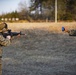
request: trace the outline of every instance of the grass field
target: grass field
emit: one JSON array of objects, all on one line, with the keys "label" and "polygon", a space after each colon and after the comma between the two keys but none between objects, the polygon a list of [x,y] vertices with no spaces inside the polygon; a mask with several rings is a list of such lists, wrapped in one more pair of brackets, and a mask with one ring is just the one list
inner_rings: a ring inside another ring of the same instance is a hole
[{"label": "grass field", "polygon": [[62,32],[61,29],[63,26],[67,28],[65,29],[76,29],[76,22],[67,22],[53,23],[48,23],[44,22],[46,23],[7,23],[9,28],[14,31],[27,29],[40,28],[46,29],[50,31],[57,32]]},{"label": "grass field", "polygon": [[12,38],[11,45],[7,47],[3,47],[3,56],[2,61],[3,67],[2,72],[3,70],[3,75],[76,75],[76,36],[69,36],[69,35],[64,33],[61,31],[61,27],[64,26],[68,29],[68,28],[73,29],[75,29],[76,23],[74,22],[72,23],[8,23],[9,27],[9,29],[14,30],[12,31],[17,31],[21,30],[22,32],[26,34],[27,35],[23,35],[20,37],[16,37]]}]

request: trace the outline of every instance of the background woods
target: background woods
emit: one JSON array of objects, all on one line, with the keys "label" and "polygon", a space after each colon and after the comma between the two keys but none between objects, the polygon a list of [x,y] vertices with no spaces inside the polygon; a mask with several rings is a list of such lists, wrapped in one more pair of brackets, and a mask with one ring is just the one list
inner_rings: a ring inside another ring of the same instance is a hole
[{"label": "background woods", "polygon": [[[2,17],[3,18],[19,18],[19,20],[26,20],[30,22],[33,21],[54,21],[55,19],[55,0],[30,0],[29,5],[28,7],[25,1],[24,2],[20,2],[18,6],[18,10],[10,12],[11,13],[4,13],[1,15],[0,16],[0,21]],[[76,0],[57,0],[57,14],[58,18],[57,16],[58,21],[75,21],[76,19]]]}]

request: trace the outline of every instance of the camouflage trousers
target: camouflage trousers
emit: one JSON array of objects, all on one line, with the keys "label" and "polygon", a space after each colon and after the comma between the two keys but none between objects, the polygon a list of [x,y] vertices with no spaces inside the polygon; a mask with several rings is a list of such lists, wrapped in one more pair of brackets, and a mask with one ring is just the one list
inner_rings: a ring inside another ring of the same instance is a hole
[{"label": "camouflage trousers", "polygon": [[2,49],[0,49],[0,75],[2,75]]},{"label": "camouflage trousers", "polygon": [[70,36],[76,36],[76,30],[70,30],[68,31],[69,35]]}]

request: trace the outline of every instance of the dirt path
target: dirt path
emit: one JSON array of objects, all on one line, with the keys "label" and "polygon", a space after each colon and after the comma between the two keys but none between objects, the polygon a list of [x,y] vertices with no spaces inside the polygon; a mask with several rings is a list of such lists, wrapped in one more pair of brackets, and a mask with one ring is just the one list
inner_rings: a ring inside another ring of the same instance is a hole
[{"label": "dirt path", "polygon": [[3,48],[3,75],[76,75],[76,38],[75,36],[73,37],[68,36],[68,34],[64,34],[50,33],[50,32],[43,29],[27,29],[29,30],[24,30],[24,33],[25,31],[27,35],[25,36],[21,36],[20,38],[18,37],[14,37],[10,46],[6,48]]}]

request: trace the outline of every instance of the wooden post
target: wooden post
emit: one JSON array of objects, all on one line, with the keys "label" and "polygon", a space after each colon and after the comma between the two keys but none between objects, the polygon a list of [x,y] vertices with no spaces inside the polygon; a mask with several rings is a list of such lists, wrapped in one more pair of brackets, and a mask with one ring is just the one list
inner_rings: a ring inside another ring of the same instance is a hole
[{"label": "wooden post", "polygon": [[57,24],[57,0],[55,0],[55,21]]}]

